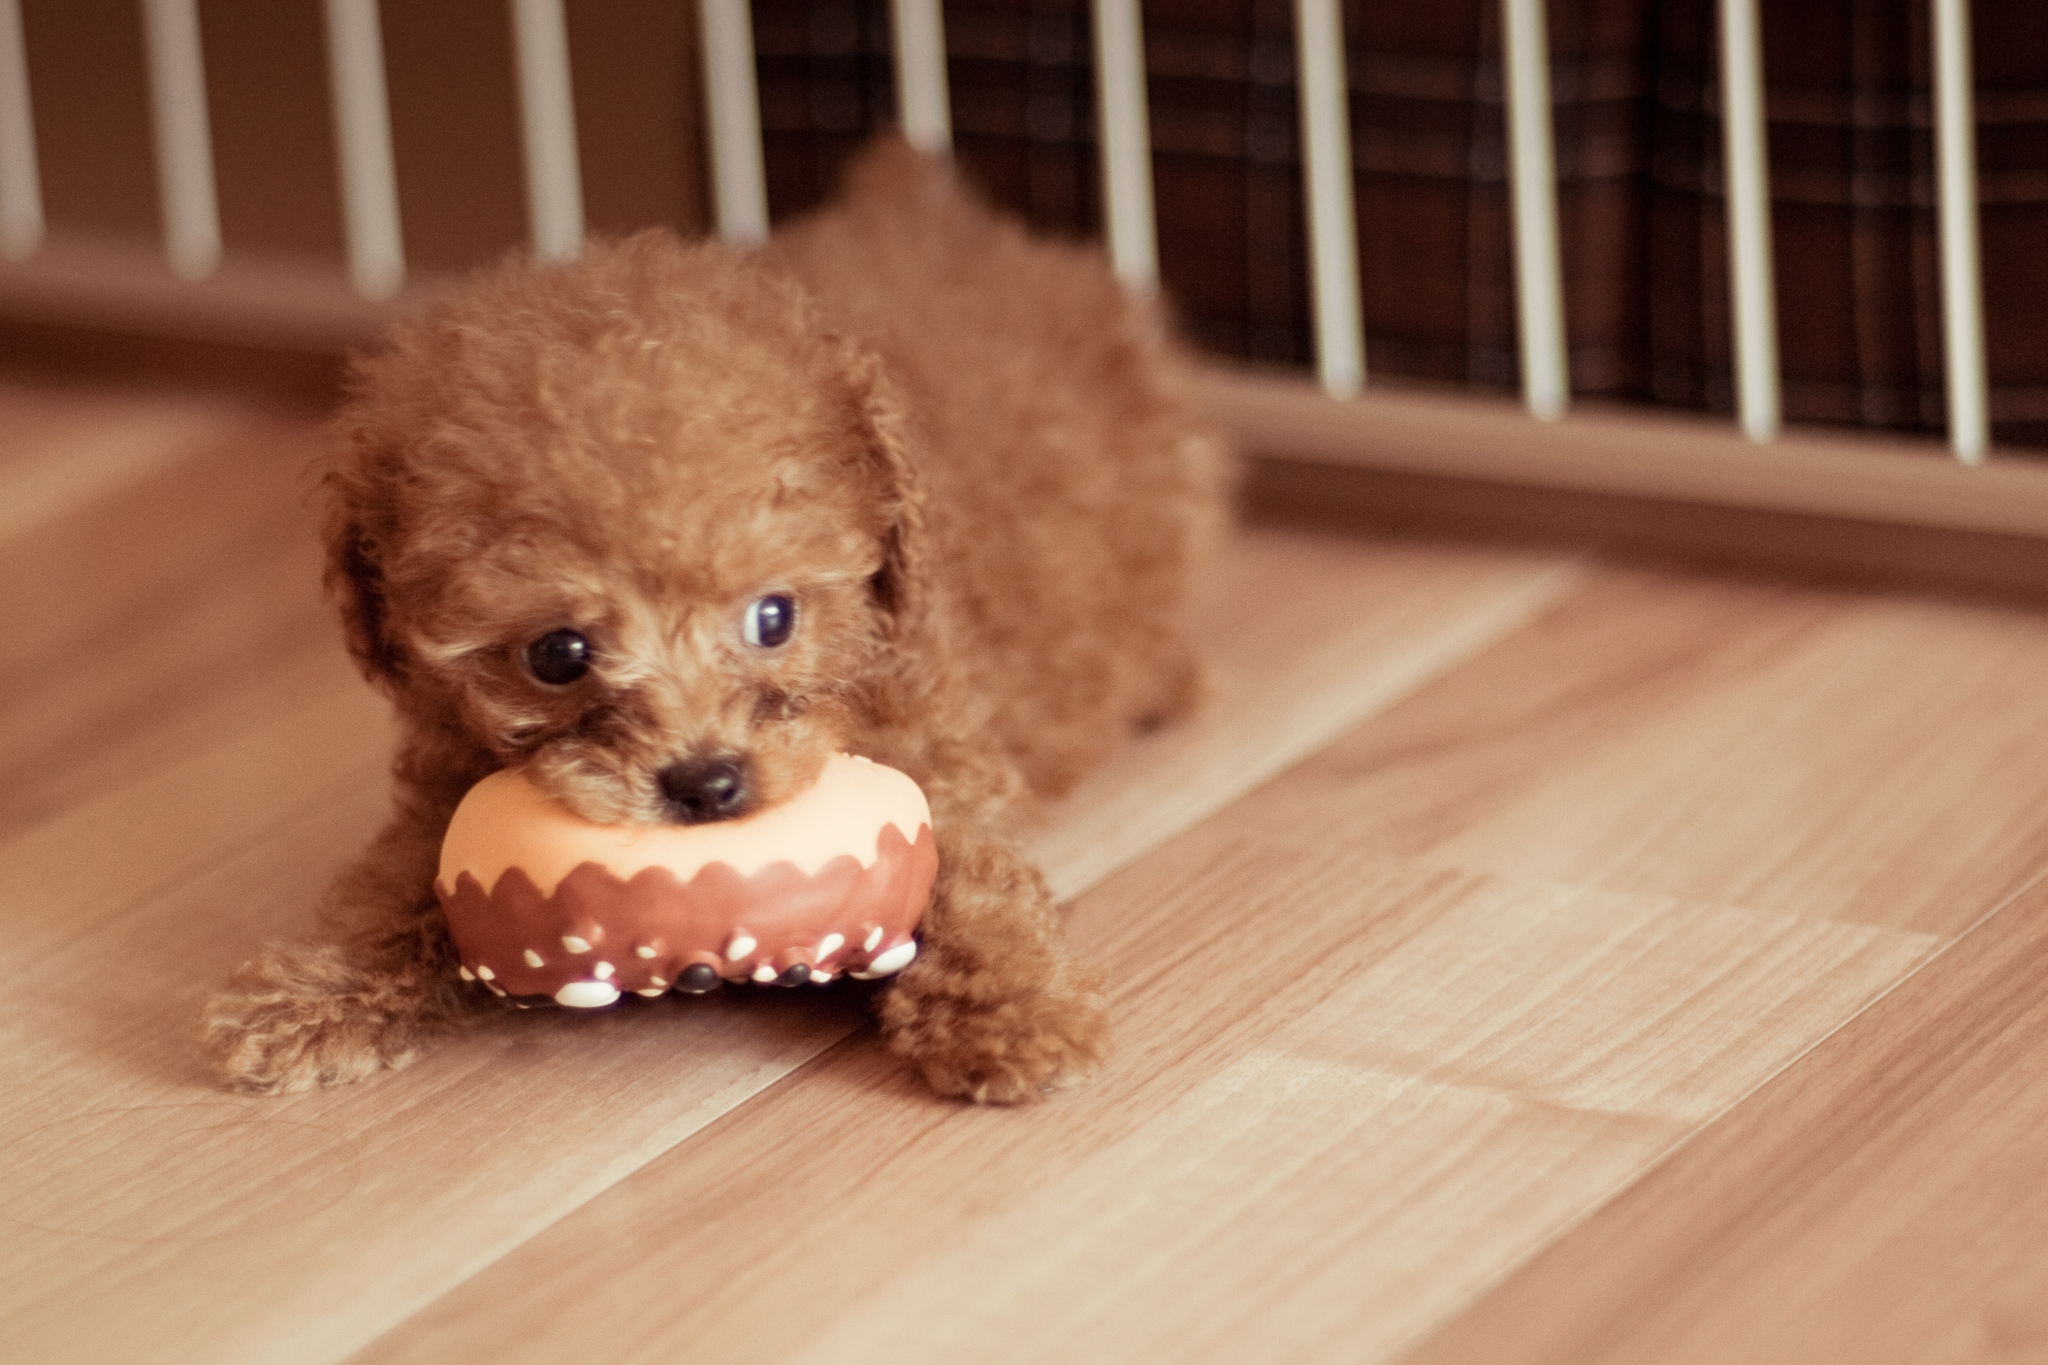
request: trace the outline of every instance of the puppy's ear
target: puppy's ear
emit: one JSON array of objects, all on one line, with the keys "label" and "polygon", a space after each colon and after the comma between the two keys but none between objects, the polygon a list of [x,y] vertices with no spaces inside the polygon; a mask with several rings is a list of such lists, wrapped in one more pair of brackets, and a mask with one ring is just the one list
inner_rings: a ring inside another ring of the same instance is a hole
[{"label": "puppy's ear", "polygon": [[893,644],[927,646],[931,620],[928,530],[924,486],[914,458],[905,407],[879,358],[862,348],[852,352],[849,374],[862,409],[870,453],[884,479],[884,510],[889,522],[884,535],[884,561],[873,580],[873,590]]},{"label": "puppy's ear", "polygon": [[390,635],[387,616],[387,597],[373,538],[368,528],[363,490],[338,471],[329,471],[320,482],[329,503],[322,531],[327,560],[323,580],[341,615],[347,648],[366,677],[379,686],[397,686],[403,675],[403,656]]}]

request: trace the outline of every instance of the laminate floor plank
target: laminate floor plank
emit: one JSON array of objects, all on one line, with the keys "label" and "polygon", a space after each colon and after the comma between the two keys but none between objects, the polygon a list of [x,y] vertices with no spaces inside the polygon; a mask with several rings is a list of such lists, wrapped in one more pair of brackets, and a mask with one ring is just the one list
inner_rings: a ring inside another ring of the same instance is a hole
[{"label": "laminate floor plank", "polygon": [[1251,535],[1213,565],[1196,598],[1192,632],[1205,643],[1206,697],[1200,712],[1166,732],[1134,741],[1111,755],[1027,833],[1032,850],[1060,897],[1076,894],[1128,859],[1133,849],[1150,848],[1228,804],[1350,728],[1359,718],[1384,709],[1526,625],[1578,589],[1587,567],[1575,557],[1508,555],[1449,559],[1436,547],[1391,541],[1371,544],[1369,579],[1358,575],[1361,542],[1316,535]]},{"label": "laminate floor plank", "polygon": [[178,392],[87,390],[0,380],[0,479],[0,541],[5,541],[169,467],[257,420],[249,410],[230,401]]},{"label": "laminate floor plank", "polygon": [[[75,947],[82,936],[134,914],[252,844],[260,846],[278,824],[363,790],[382,790],[394,734],[382,703],[355,680],[320,678],[301,697],[278,696],[275,714],[262,722],[221,731],[174,761],[135,773],[65,811],[0,840],[0,865],[9,872],[0,899],[0,972],[28,972]],[[219,930],[202,915],[191,923],[192,932],[212,936]],[[358,845],[373,831],[368,823],[353,834]],[[294,689],[303,681],[288,675],[276,681]],[[244,957],[257,941],[253,935],[240,944]]]},{"label": "laminate floor plank", "polygon": [[0,677],[0,835],[43,819],[131,775],[261,719],[278,692],[272,673],[343,680],[351,676],[320,594],[318,543],[306,497],[320,436],[309,424],[248,416],[133,483],[0,542],[0,611],[15,664]]},{"label": "laminate floor plank", "polygon": [[1410,1365],[1709,1361],[1953,1365],[2041,1359],[2048,1351],[2048,1134],[2048,882],[2038,882],[1471,1307],[1409,1358]]},{"label": "laminate floor plank", "polygon": [[[725,992],[720,999],[643,1002],[596,1018],[562,1012],[497,1019],[400,1074],[336,1091],[258,1102],[220,1093],[198,1067],[188,1035],[198,1000],[265,936],[303,931],[321,886],[381,820],[391,731],[381,703],[348,674],[337,643],[296,645],[299,630],[332,631],[306,555],[281,501],[303,490],[278,474],[237,518],[280,539],[244,567],[189,554],[179,537],[100,549],[133,560],[104,570],[97,631],[151,610],[151,565],[202,623],[133,655],[137,675],[187,699],[136,719],[104,753],[78,763],[101,778],[0,829],[0,966],[24,991],[0,1034],[0,1339],[31,1355],[60,1360],[328,1361],[359,1347],[850,1034],[864,1014],[856,993]],[[1253,778],[1263,753],[1312,744],[1571,592],[1575,571],[1558,555],[1265,534],[1237,541],[1198,613],[1235,709],[1230,724],[1188,727],[1143,741],[1122,772],[1099,779],[1081,812],[1179,805],[1180,817],[1103,823],[1078,838],[1057,814],[1037,833],[1062,884],[1082,883],[1144,851]],[[232,698],[180,689],[237,628],[281,641]],[[229,453],[175,471],[254,487],[262,478]],[[209,599],[303,572],[245,613]],[[1222,786],[1194,801],[1173,788],[1187,772],[1219,772]]]},{"label": "laminate floor plank", "polygon": [[2048,644],[2048,620],[2033,612],[1951,601],[1615,569],[1534,624],[1384,718],[1329,747],[1261,794],[1262,828],[1279,836],[1328,805],[1355,813],[1341,837],[1381,854],[1625,891],[1957,934],[2048,862]]},{"label": "laminate floor plank", "polygon": [[[1199,712],[1166,734],[1125,745],[1061,801],[1050,819],[1029,832],[1032,851],[1062,897],[1076,894],[1118,866],[1132,847],[1149,847],[1220,809],[1322,745],[1490,647],[1577,591],[1588,567],[1578,559],[1512,562],[1511,578],[1448,572],[1432,557],[1401,553],[1399,542],[1378,548],[1373,575],[1350,573],[1355,544],[1316,536],[1262,539],[1254,566],[1238,556],[1215,565],[1201,597],[1207,696]],[[1311,584],[1346,580],[1346,590],[1306,600]],[[1247,716],[1257,716],[1257,743],[1247,743]]]}]

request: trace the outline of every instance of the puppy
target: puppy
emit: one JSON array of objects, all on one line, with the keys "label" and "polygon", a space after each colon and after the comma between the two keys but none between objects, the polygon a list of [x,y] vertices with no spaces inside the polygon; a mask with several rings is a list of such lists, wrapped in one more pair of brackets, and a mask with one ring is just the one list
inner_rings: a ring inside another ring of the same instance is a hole
[{"label": "puppy", "polygon": [[410,1061],[438,1031],[499,1003],[461,980],[433,888],[442,833],[459,798],[490,771],[521,764],[562,804],[591,821],[650,823],[738,818],[803,789],[837,749],[866,755],[911,774],[930,798],[942,866],[917,959],[881,996],[884,1037],[941,1094],[1017,1103],[1085,1078],[1106,1054],[1105,1010],[1093,976],[1069,955],[1048,886],[1005,829],[1029,798],[1059,795],[1126,731],[1175,719],[1194,702],[1198,670],[1175,624],[1191,559],[1218,518],[1226,457],[1192,409],[1189,380],[1153,305],[1122,290],[1094,251],[1035,241],[964,193],[948,169],[890,139],[859,158],[838,203],[749,254],[651,232],[591,249],[573,265],[511,260],[471,281],[357,363],[326,490],[328,575],[355,662],[396,704],[395,817],[329,893],[327,942],[268,946],[206,1007],[201,1034],[230,1085],[272,1093],[356,1079]]}]

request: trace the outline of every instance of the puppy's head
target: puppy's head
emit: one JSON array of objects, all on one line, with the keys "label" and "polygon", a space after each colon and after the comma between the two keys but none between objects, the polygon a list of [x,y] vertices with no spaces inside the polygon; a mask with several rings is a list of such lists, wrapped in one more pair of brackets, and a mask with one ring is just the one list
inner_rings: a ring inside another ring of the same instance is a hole
[{"label": "puppy's head", "polygon": [[571,809],[596,822],[695,822],[738,817],[802,789],[845,738],[868,688],[917,605],[917,498],[896,412],[877,364],[821,325],[798,288],[768,267],[724,251],[647,233],[562,266],[511,261],[475,281],[357,365],[355,394],[337,422],[343,450],[327,477],[329,574],[357,661],[419,721],[459,728],[505,764],[521,764]]}]

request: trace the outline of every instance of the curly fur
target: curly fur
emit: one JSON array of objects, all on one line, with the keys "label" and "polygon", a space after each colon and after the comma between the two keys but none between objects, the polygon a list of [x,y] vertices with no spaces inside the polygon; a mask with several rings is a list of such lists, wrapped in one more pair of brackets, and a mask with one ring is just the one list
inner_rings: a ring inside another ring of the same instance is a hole
[{"label": "curly fur", "polygon": [[[671,820],[656,774],[693,755],[744,755],[751,809],[803,788],[835,749],[863,753],[910,773],[931,799],[943,866],[918,959],[886,992],[880,1015],[889,1044],[944,1094],[1015,1103],[1084,1077],[1103,1060],[1108,1034],[1097,984],[1069,955],[1047,885],[1004,829],[1025,797],[1058,795],[1125,731],[1175,718],[1193,703],[1198,672],[1175,624],[1190,556],[1217,516],[1224,457],[1192,414],[1187,379],[1154,307],[1117,287],[1094,251],[1033,240],[962,192],[948,170],[889,140],[862,156],[839,203],[749,255],[646,232],[564,265],[511,260],[481,275],[356,365],[354,396],[336,421],[342,450],[326,477],[328,573],[355,660],[394,701],[402,727],[393,822],[330,893],[331,942],[266,947],[206,1008],[202,1035],[231,1085],[258,1093],[300,1089],[402,1065],[460,1017],[499,1006],[460,983],[432,887],[441,833],[463,792],[492,769],[524,763],[559,801],[603,823]],[[529,640],[567,626],[593,640],[594,669],[569,686],[543,686],[520,663]],[[738,627],[747,604],[771,589],[798,599],[798,631],[780,650],[747,646]]]}]

